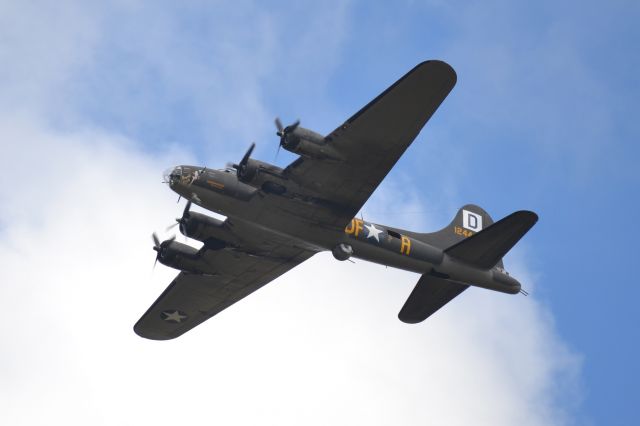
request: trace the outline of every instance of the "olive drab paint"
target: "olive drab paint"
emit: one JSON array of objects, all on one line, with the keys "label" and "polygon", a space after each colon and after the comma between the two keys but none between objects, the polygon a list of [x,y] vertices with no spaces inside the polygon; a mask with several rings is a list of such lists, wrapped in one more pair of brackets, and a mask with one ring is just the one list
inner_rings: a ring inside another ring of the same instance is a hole
[{"label": "olive drab paint", "polygon": [[[402,322],[415,323],[422,321],[471,286],[513,294],[521,291],[520,283],[506,272],[501,258],[536,223],[537,215],[528,211],[518,211],[496,222],[479,206],[468,204],[459,209],[450,224],[435,233],[420,233],[365,221],[355,217],[453,88],[457,79],[455,71],[445,62],[434,60],[420,63],[381,94],[326,136],[300,126],[300,120],[286,126],[276,119],[279,147],[300,156],[285,168],[251,158],[256,144],[251,145],[239,162],[220,170],[184,164],[164,172],[164,183],[188,202],[176,224],[181,234],[203,243],[199,249],[176,241],[175,236],[164,241],[153,235],[156,261],[180,272],[134,326],[135,332],[142,337],[158,340],[174,339],[203,322],[320,252],[329,250],[338,261],[360,259],[421,274],[418,282],[397,316]],[[192,203],[223,216],[219,219],[191,210]]]}]

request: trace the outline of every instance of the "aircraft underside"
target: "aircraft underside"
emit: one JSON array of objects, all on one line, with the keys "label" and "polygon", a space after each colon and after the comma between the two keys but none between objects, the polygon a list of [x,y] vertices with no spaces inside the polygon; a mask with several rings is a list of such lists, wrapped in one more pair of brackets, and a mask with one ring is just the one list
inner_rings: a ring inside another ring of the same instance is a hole
[{"label": "aircraft underside", "polygon": [[[175,167],[164,173],[170,188],[188,201],[182,216],[176,221],[181,233],[202,243],[200,250],[178,242],[174,238],[161,242],[154,233],[154,248],[159,262],[181,272],[135,325],[134,330],[142,337],[160,340],[175,338],[225,309],[320,251],[331,251],[337,262],[356,258],[418,273],[421,277],[399,314],[400,320],[410,323],[421,322],[472,285],[510,294],[521,292],[521,284],[505,271],[502,258],[537,221],[537,215],[529,211],[518,211],[496,222],[480,207],[470,204],[463,206],[448,226],[436,232],[418,233],[365,221],[354,217],[455,85],[456,75],[450,66],[439,60],[421,63],[328,135],[324,136],[301,127],[299,121],[285,127],[276,119],[280,147],[301,156],[284,169],[252,158],[254,143],[237,165],[221,170],[185,165]],[[191,210],[192,203],[225,216],[223,221]]]}]

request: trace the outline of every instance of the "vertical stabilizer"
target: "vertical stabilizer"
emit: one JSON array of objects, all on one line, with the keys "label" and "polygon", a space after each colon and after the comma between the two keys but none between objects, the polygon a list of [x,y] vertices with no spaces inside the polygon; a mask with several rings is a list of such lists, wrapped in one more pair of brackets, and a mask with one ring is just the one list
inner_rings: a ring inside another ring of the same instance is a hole
[{"label": "vertical stabilizer", "polygon": [[[448,226],[436,232],[416,234],[416,237],[422,241],[444,250],[476,234],[494,223],[490,215],[482,208],[473,204],[467,204],[458,210],[457,214]],[[497,266],[503,267],[501,260]]]}]

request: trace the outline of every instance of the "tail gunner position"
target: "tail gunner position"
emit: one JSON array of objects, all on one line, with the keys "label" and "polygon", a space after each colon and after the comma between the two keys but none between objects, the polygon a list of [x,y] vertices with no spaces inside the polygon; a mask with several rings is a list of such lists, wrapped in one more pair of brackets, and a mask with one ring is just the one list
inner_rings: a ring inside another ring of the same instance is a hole
[{"label": "tail gunner position", "polygon": [[[455,85],[457,75],[448,64],[440,61],[427,61],[418,65],[327,136],[302,128],[299,121],[285,127],[276,119],[280,147],[301,156],[284,169],[252,158],[253,144],[238,164],[219,170],[183,165],[165,171],[165,180],[172,190],[189,200],[177,224],[181,233],[204,243],[199,250],[171,239],[162,242],[153,234],[157,261],[181,272],[134,326],[135,332],[145,338],[162,340],[176,338],[321,251],[331,251],[337,260],[344,261],[354,257],[422,274],[399,314],[400,320],[411,324],[423,321],[471,285],[510,294],[522,292],[520,283],[505,271],[502,258],[537,221],[537,214],[527,211],[518,211],[496,222],[480,207],[468,204],[459,210],[450,225],[435,233],[418,233],[364,221],[354,217]],[[191,202],[227,217],[224,221],[190,210]]]}]

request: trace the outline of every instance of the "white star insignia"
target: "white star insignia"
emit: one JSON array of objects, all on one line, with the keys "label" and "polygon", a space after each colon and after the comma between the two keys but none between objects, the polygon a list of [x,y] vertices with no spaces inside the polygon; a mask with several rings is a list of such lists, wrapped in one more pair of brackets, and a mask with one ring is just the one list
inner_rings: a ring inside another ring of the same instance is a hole
[{"label": "white star insignia", "polygon": [[178,312],[177,310],[172,312],[170,311],[163,311],[162,313],[164,316],[164,320],[178,323],[187,318],[187,315],[182,315],[179,310]]},{"label": "white star insignia", "polygon": [[379,235],[379,234],[383,231],[378,229],[372,224],[368,224],[370,225],[365,225],[365,227],[368,231],[367,239],[370,238],[375,238],[377,242],[380,242]]}]

